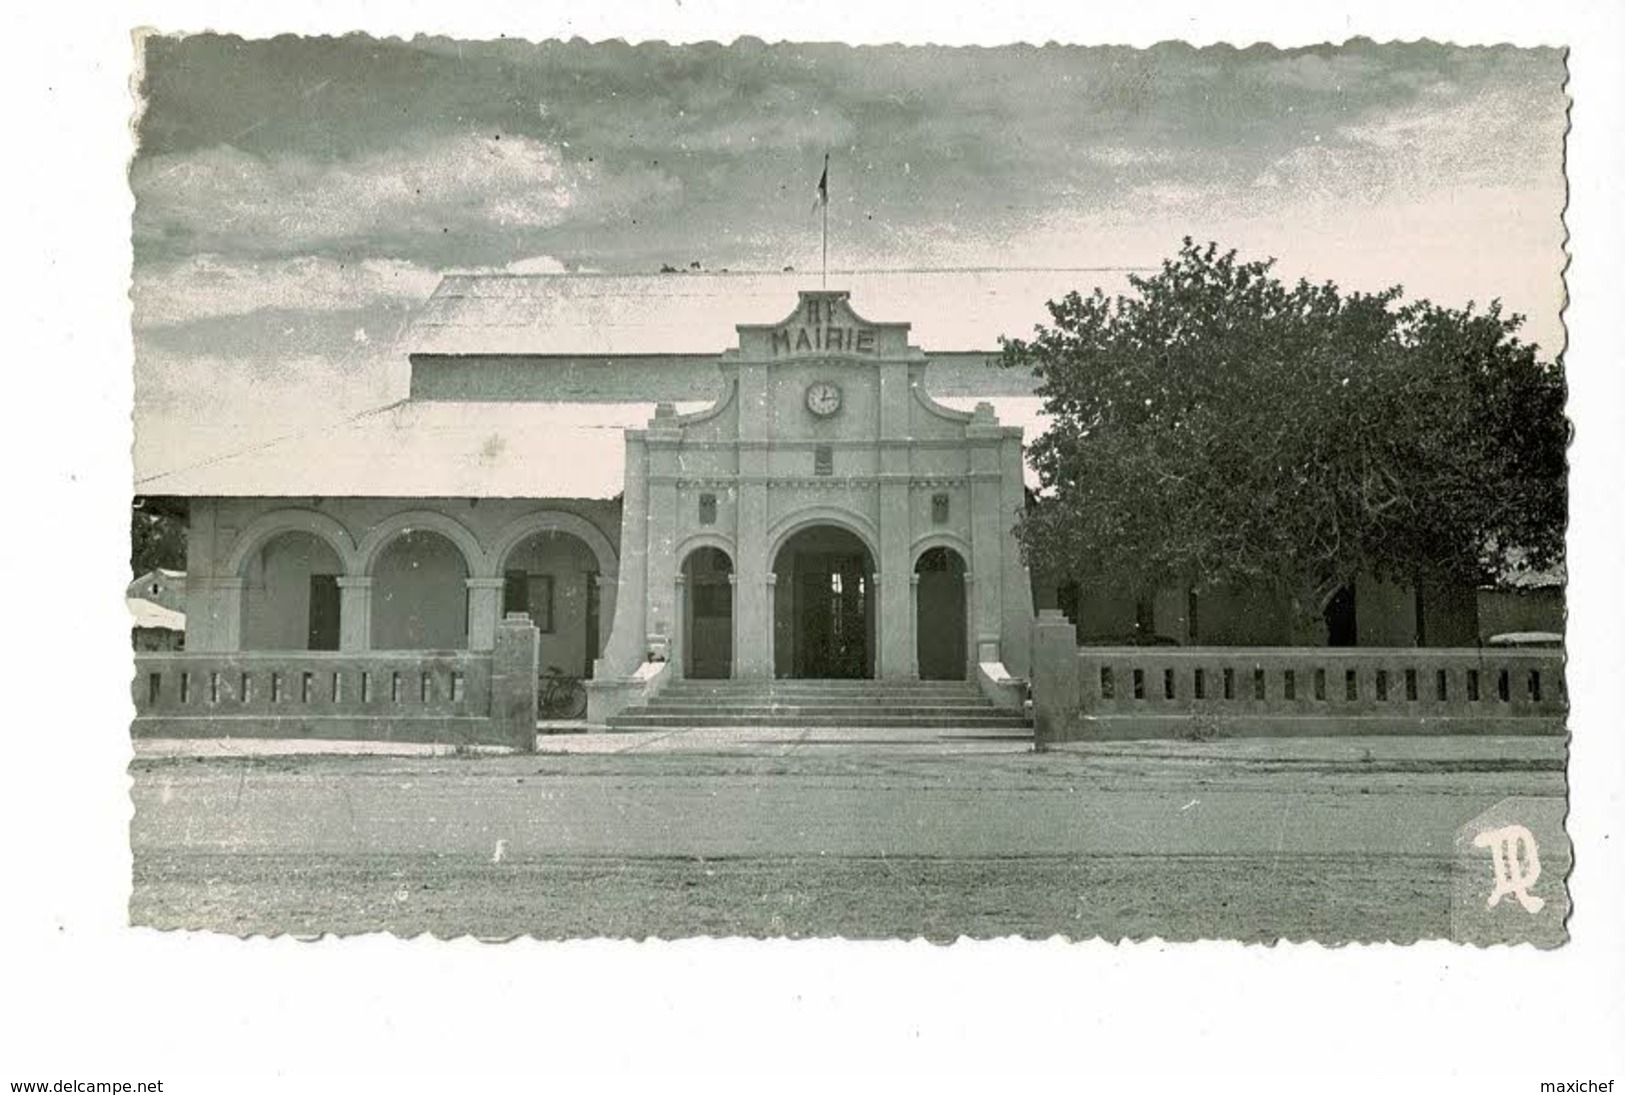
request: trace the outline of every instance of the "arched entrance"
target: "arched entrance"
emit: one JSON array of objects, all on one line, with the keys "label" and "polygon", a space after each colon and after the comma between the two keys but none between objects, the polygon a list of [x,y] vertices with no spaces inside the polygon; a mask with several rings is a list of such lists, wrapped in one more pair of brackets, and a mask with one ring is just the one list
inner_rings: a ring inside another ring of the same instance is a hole
[{"label": "arched entrance", "polygon": [[246,650],[338,650],[340,601],[337,579],[345,571],[337,550],[325,540],[309,531],[293,530],[276,533],[243,559],[242,648]]},{"label": "arched entrance", "polygon": [[951,548],[937,546],[923,551],[916,564],[916,651],[919,677],[929,680],[964,680],[967,674],[968,651],[966,622],[965,569],[963,558]]},{"label": "arched entrance", "polygon": [[379,551],[372,567],[373,584],[371,637],[374,650],[465,649],[468,644],[468,564],[459,546],[442,533],[424,529],[411,529],[400,532]]},{"label": "arched entrance", "polygon": [[684,560],[682,570],[685,591],[684,630],[682,648],[684,676],[699,679],[726,679],[732,675],[733,647],[733,565],[727,554],[719,548],[706,546],[696,549]]},{"label": "arched entrance", "polygon": [[782,678],[874,678],[875,632],[875,590],[873,557],[864,542],[851,531],[832,525],[814,525],[793,534],[778,551],[772,564],[775,577],[774,632],[775,675]]},{"label": "arched entrance", "polygon": [[556,667],[568,676],[591,677],[593,661],[600,655],[599,560],[590,545],[571,533],[550,529],[535,532],[518,541],[499,562],[499,573],[503,580],[502,612],[526,612],[539,633],[539,667]]}]

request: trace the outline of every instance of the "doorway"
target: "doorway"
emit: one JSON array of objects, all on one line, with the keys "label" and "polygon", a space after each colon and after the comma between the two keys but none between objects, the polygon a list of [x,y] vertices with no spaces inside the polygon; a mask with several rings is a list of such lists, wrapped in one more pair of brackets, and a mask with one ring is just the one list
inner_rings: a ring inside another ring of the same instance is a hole
[{"label": "doorway", "polygon": [[684,672],[687,677],[698,679],[726,679],[732,675],[732,635],[733,631],[732,562],[723,550],[712,547],[702,547],[690,554],[683,564],[686,594],[684,660]]},{"label": "doorway", "polygon": [[775,606],[775,672],[778,677],[822,679],[862,679],[874,677],[875,622],[874,617],[875,582],[873,560],[864,542],[850,531],[834,526],[815,526],[794,534],[779,551],[773,566],[779,592]]},{"label": "doorway", "polygon": [[968,659],[964,560],[958,553],[946,547],[936,547],[924,551],[916,565],[916,648],[918,673],[922,680],[966,680]]}]

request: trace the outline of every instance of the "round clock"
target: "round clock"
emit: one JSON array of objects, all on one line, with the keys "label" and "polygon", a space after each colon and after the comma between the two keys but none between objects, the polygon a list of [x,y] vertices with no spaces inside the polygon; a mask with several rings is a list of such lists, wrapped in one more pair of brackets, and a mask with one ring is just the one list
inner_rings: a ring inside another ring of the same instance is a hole
[{"label": "round clock", "polygon": [[806,406],[812,414],[822,417],[828,417],[840,410],[842,395],[840,388],[832,381],[816,381],[806,389]]}]

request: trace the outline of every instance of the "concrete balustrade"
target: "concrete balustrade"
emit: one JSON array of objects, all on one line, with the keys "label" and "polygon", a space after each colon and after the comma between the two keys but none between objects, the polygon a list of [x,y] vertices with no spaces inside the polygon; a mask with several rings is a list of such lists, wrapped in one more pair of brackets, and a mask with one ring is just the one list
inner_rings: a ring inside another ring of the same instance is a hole
[{"label": "concrete balustrade", "polygon": [[497,626],[495,649],[482,651],[254,652],[140,654],[135,657],[133,736],[152,738],[280,738],[508,745],[527,752],[534,748],[538,660],[536,632],[527,619],[510,617]]},{"label": "concrete balustrade", "polygon": [[1033,629],[1035,648],[1033,689],[1040,741],[1097,740],[1190,736],[1287,736],[1395,734],[1563,734],[1568,702],[1561,650],[1503,650],[1492,648],[1277,648],[1073,647],[1069,630],[1041,617]]}]

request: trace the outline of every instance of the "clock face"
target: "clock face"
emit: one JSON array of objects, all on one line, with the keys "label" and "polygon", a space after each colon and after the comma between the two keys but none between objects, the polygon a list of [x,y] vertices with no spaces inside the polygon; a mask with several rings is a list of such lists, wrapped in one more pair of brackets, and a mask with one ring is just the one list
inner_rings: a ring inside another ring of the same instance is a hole
[{"label": "clock face", "polygon": [[841,405],[841,389],[831,381],[817,381],[809,386],[806,393],[806,405],[812,413],[821,417],[827,417],[837,412]]}]

